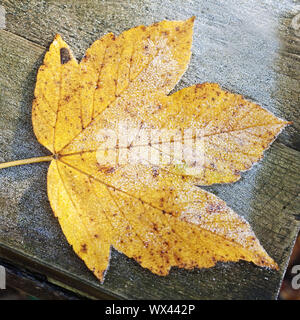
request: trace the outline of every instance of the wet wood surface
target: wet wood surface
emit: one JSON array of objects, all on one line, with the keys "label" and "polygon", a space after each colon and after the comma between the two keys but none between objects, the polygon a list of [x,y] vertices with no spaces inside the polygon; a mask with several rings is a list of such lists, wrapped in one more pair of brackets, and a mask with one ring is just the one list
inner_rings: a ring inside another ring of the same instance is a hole
[{"label": "wet wood surface", "polygon": [[258,103],[278,116],[294,122],[278,138],[266,152],[264,159],[250,171],[243,174],[241,180],[233,184],[217,185],[206,188],[224,200],[239,214],[247,219],[264,247],[280,266],[280,271],[267,270],[242,261],[238,263],[218,263],[214,268],[188,271],[173,268],[168,277],[159,277],[140,267],[136,262],[113,250],[109,269],[104,284],[100,284],[68,244],[50,208],[46,192],[47,162],[0,170],[0,259],[43,275],[48,281],[87,296],[96,298],[151,299],[276,299],[299,227],[300,153],[299,127],[300,123],[300,29],[297,24],[297,15],[300,11],[300,6],[291,0],[213,1],[128,1],[67,1],[10,1],[0,1],[6,12],[6,26],[0,33],[0,162],[9,161],[49,154],[38,144],[32,130],[31,117],[31,106],[37,70],[51,41],[56,33],[60,33],[69,44],[78,59],[82,58],[85,51],[92,42],[108,32],[118,33],[140,24],[147,25],[164,19],[179,20],[196,16],[191,64],[175,90],[201,82],[217,82],[224,88],[243,95],[247,98]]}]

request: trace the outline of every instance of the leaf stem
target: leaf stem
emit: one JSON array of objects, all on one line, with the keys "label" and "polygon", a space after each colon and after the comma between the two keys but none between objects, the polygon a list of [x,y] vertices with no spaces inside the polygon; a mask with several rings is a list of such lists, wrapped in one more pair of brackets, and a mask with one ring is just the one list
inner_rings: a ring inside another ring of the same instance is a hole
[{"label": "leaf stem", "polygon": [[25,159],[14,161],[2,163],[0,163],[0,169],[6,168],[14,166],[22,165],[26,164],[42,162],[46,161],[50,161],[54,159],[54,156],[52,155],[49,156],[37,157]]}]

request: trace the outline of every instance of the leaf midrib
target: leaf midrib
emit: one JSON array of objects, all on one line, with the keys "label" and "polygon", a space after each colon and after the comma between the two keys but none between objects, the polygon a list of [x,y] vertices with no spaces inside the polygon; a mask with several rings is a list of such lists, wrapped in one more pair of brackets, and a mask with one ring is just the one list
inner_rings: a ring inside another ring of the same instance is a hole
[{"label": "leaf midrib", "polygon": [[[283,121],[279,121],[277,122],[264,124],[262,125],[257,125],[244,128],[240,129],[229,130],[216,133],[208,134],[202,135],[204,136],[199,137],[200,139],[224,134],[229,134],[233,132],[245,131],[249,129],[261,127],[266,127],[276,125],[282,125],[282,126],[288,123],[288,122]],[[99,150],[99,148],[98,148],[94,150],[93,149],[89,150],[81,150],[81,151],[64,154],[60,154],[59,158],[61,158],[78,154],[88,153],[91,152],[95,152]],[[160,141],[156,142],[150,144],[152,145],[146,144],[139,144],[132,146],[132,148],[137,147],[150,147],[153,145],[158,145],[168,143],[170,143],[170,141]],[[128,147],[126,146],[120,146],[116,149],[125,149]],[[180,142],[183,140],[175,140],[172,142]],[[117,148],[113,147],[111,148],[107,148],[108,150],[115,149]],[[187,138],[184,140],[191,140],[195,138],[193,138]]]}]

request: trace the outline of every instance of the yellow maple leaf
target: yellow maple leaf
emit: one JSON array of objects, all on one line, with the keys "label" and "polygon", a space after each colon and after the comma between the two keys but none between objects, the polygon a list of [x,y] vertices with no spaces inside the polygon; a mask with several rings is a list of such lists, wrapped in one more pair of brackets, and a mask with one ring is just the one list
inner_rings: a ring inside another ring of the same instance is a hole
[{"label": "yellow maple leaf", "polygon": [[[79,64],[68,46],[58,34],[52,43],[38,72],[32,112],[32,118],[35,135],[40,143],[50,150],[51,156],[29,159],[28,162],[51,160],[48,175],[48,194],[51,206],[68,241],[74,250],[102,282],[109,263],[111,247],[138,261],[140,265],[159,275],[167,275],[172,266],[188,269],[210,267],[219,262],[246,260],[261,266],[278,269],[277,265],[260,244],[248,223],[214,195],[199,188],[195,184],[205,185],[234,182],[240,178],[240,172],[248,169],[262,157],[264,151],[287,123],[273,115],[258,105],[245,100],[241,96],[224,91],[216,84],[198,84],[168,96],[187,68],[190,59],[194,17],[185,21],[163,21],[147,27],[141,26],[129,30],[116,37],[110,33],[93,43]],[[4,167],[21,162],[1,165]]]}]

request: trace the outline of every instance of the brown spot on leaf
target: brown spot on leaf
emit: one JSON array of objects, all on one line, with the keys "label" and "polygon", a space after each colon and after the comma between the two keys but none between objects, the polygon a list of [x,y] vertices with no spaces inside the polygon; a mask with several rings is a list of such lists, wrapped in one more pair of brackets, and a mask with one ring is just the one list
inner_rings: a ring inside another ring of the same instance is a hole
[{"label": "brown spot on leaf", "polygon": [[157,168],[152,168],[152,171],[153,177],[157,177],[159,174],[159,169]]},{"label": "brown spot on leaf", "polygon": [[98,170],[106,174],[114,173],[113,172],[117,169],[114,167],[110,167],[102,165],[101,166],[98,162],[97,165]]},{"label": "brown spot on leaf", "polygon": [[60,51],[60,58],[61,64],[66,64],[69,60],[70,62],[71,57],[70,54],[69,49],[64,47],[65,48],[61,48]]},{"label": "brown spot on leaf", "polygon": [[87,253],[87,245],[86,244],[82,244],[81,246],[81,250],[80,251],[84,253]]},{"label": "brown spot on leaf", "polygon": [[239,176],[240,175],[240,171],[236,169],[234,171],[234,175]]},{"label": "brown spot on leaf", "polygon": [[206,211],[210,213],[219,212],[222,208],[221,204],[217,203],[208,203],[208,205],[206,207]]}]

